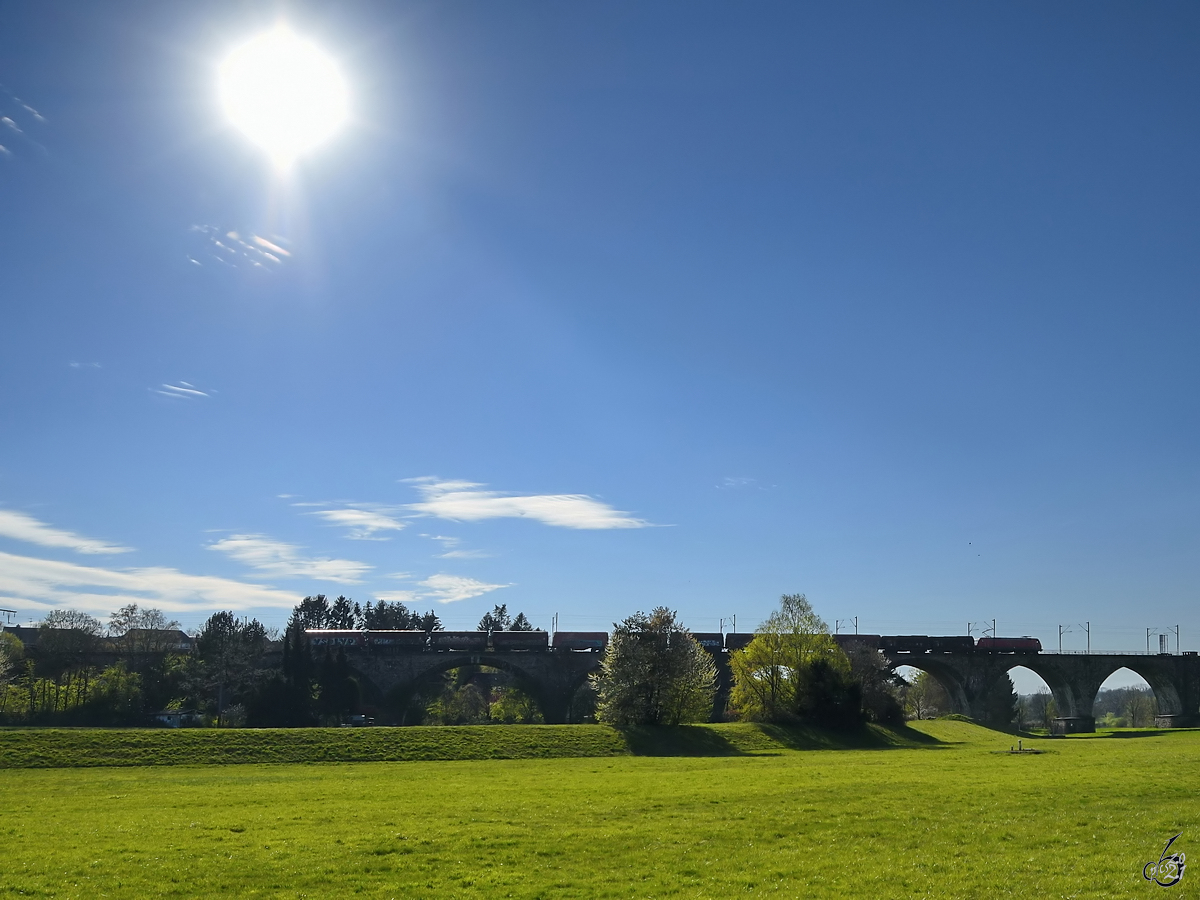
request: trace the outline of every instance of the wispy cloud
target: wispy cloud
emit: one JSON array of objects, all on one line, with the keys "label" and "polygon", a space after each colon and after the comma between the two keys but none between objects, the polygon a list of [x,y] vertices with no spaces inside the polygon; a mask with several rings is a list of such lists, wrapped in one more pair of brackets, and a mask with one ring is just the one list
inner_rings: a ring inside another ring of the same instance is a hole
[{"label": "wispy cloud", "polygon": [[70,532],[52,527],[27,514],[15,511],[0,509],[0,536],[48,547],[67,548],[83,554],[112,554],[129,552],[131,548],[81,536]]},{"label": "wispy cloud", "polygon": [[154,567],[118,569],[82,565],[0,552],[0,597],[6,604],[35,611],[67,606],[99,614],[105,614],[130,603],[160,608],[170,612],[182,612],[224,609],[242,610],[254,607],[288,609],[296,603],[294,593],[218,577],[190,575],[171,568]]},{"label": "wispy cloud", "polygon": [[45,154],[45,148],[32,136],[46,120],[38,111],[15,96],[5,88],[0,87],[0,134],[6,134],[9,140],[9,146],[0,146],[0,156],[13,157],[13,148],[20,146],[23,150],[32,147]]},{"label": "wispy cloud", "polygon": [[479,550],[460,548],[461,539],[457,537],[440,535],[421,534],[420,536],[442,544],[443,552],[436,555],[436,558],[449,559],[465,559],[490,558],[492,554]]},{"label": "wispy cloud", "polygon": [[[374,595],[379,599],[414,604],[432,601],[444,604],[470,599],[510,585],[506,584],[492,584],[468,577],[438,573],[416,583],[419,589],[408,589],[379,592]],[[411,577],[406,573],[394,573],[391,577],[407,580]]]},{"label": "wispy cloud", "polygon": [[46,122],[45,117],[32,106],[13,94],[8,89],[0,89],[22,111],[32,116],[35,121],[42,123]]},{"label": "wispy cloud", "polygon": [[734,489],[750,487],[756,485],[756,479],[748,477],[724,477],[717,488],[726,489]]},{"label": "wispy cloud", "polygon": [[103,367],[99,362],[83,363],[77,361],[70,361],[69,367],[78,369],[83,368],[93,368],[98,369]]},{"label": "wispy cloud", "polygon": [[421,602],[422,598],[418,592],[412,591],[388,591],[375,593],[376,599],[392,602],[399,602],[408,604]]},{"label": "wispy cloud", "polygon": [[361,583],[362,576],[372,569],[371,565],[356,561],[324,557],[311,557],[304,555],[302,547],[275,540],[260,534],[233,535],[210,544],[209,549],[218,551],[268,577],[285,578],[310,578],[323,581],[348,584]]},{"label": "wispy cloud", "polygon": [[417,583],[427,589],[421,593],[422,599],[429,599],[445,604],[473,598],[510,585],[485,583],[469,577],[441,574],[437,574]]},{"label": "wispy cloud", "polygon": [[[349,528],[348,538],[360,540],[388,540],[388,536],[378,535],[379,532],[403,530],[408,525],[388,514],[391,510],[366,504],[347,504],[339,508],[323,509],[308,513],[322,519],[332,525]],[[324,505],[322,504],[296,503],[295,506]]]},{"label": "wispy cloud", "polygon": [[195,399],[211,396],[210,392],[202,391],[194,385],[185,381],[181,381],[176,384],[163,383],[159,388],[151,388],[150,390],[161,395],[177,399]]},{"label": "wispy cloud", "polygon": [[577,494],[518,495],[481,489],[487,485],[463,481],[442,481],[432,478],[408,479],[423,496],[423,500],[408,507],[418,513],[454,521],[478,521],[497,518],[527,518],[553,526],[577,529],[611,529],[648,527],[650,523],[614,508],[587,495]]},{"label": "wispy cloud", "polygon": [[286,247],[287,240],[279,236],[273,236],[269,239],[255,234],[242,234],[235,230],[222,229],[212,225],[193,225],[189,231],[197,239],[195,248],[186,257],[197,266],[212,264],[237,268],[253,268],[268,270],[282,265],[292,254]]}]

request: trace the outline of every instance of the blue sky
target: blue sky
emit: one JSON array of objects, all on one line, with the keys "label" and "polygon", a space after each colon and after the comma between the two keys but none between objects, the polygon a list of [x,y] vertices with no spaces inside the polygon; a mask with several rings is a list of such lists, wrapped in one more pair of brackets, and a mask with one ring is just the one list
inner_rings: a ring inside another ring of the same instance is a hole
[{"label": "blue sky", "polygon": [[[1001,634],[1032,634],[1082,650],[1080,623],[1091,622],[1093,648],[1139,649],[1147,630],[1180,626],[1185,650],[1198,635],[1197,192],[1200,9],[1187,4],[454,4],[48,3],[4,5],[0,21],[0,602],[26,620],[59,605],[105,613],[130,600],[163,608],[190,628],[223,607],[279,624],[306,593],[403,599],[465,628],[501,601],[544,627],[600,629],[638,609],[669,605],[694,629],[752,628],[785,592],[804,592],[828,621],[858,617],[862,631],[952,633],[997,618]],[[217,102],[216,68],[229,49],[283,19],[337,59],[352,92],[350,124],[284,176],[228,122]]]}]

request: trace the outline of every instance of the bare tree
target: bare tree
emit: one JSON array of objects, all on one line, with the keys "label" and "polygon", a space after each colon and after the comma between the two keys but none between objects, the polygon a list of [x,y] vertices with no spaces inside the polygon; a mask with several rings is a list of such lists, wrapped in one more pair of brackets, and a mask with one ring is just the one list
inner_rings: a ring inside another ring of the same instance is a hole
[{"label": "bare tree", "polygon": [[180,624],[177,620],[168,620],[161,610],[154,608],[140,609],[137,604],[128,604],[111,614],[108,629],[109,635],[120,651],[128,658],[133,659],[137,656],[163,652],[175,645]]},{"label": "bare tree", "polygon": [[1147,692],[1137,692],[1130,695],[1126,705],[1126,717],[1130,727],[1146,727],[1152,725],[1156,714],[1156,703],[1151,695]]}]

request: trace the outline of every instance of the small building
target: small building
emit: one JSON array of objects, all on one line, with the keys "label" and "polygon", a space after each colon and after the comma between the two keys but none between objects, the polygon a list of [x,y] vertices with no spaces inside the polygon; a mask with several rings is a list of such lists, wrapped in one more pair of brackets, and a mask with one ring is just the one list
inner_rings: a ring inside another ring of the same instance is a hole
[{"label": "small building", "polygon": [[153,714],[154,719],[161,724],[171,728],[190,727],[202,725],[202,716],[197,710],[163,710]]}]

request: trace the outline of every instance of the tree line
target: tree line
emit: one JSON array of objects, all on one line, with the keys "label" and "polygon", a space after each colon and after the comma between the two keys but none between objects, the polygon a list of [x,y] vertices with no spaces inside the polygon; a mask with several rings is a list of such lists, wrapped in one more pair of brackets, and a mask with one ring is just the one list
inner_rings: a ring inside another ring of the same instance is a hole
[{"label": "tree line", "polygon": [[[900,678],[894,675],[878,650],[862,645],[839,646],[803,594],[783,595],[779,605],[745,648],[730,655],[733,683],[726,715],[730,718],[781,723],[806,722],[828,727],[850,728],[866,721],[900,725],[904,717]],[[717,687],[717,670],[712,658],[689,633],[673,611],[661,606],[647,615],[640,612],[615,625],[601,670],[592,678],[597,720],[619,726],[672,725],[709,720]]]},{"label": "tree line", "polygon": [[[39,624],[29,648],[12,632],[0,632],[0,724],[117,725],[147,724],[155,714],[176,713],[188,724],[236,726],[302,726],[340,724],[363,709],[362,691],[343,650],[315,652],[305,632],[314,629],[441,631],[443,626],[435,611],[419,612],[400,602],[378,601],[361,605],[343,596],[332,598],[320,594],[303,598],[292,611],[282,633],[228,610],[213,614],[191,638],[160,610],[128,605],[113,613],[106,622],[76,610],[54,610]],[[541,719],[533,700],[504,674],[474,666],[474,671],[457,671],[423,688],[401,715],[408,723],[527,722]],[[480,620],[479,631],[534,631],[525,613],[510,615],[506,605],[497,605]]]},{"label": "tree line", "polygon": [[[105,624],[87,614],[68,610],[52,612],[38,628],[36,645],[26,650],[11,632],[0,637],[0,724],[143,724],[156,712],[187,713],[195,724],[235,726],[304,726],[337,724],[376,711],[401,724],[534,723],[543,719],[533,695],[509,674],[487,666],[467,664],[423,684],[399,709],[376,697],[368,704],[344,649],[313,648],[307,632],[314,629],[439,631],[443,627],[435,611],[420,613],[399,602],[357,603],[320,594],[303,598],[293,610],[282,633],[226,610],[210,616],[186,648],[179,644],[178,624],[158,610],[124,606]],[[805,722],[842,729],[870,721],[891,725],[948,711],[950,701],[936,681],[923,672],[912,684],[897,676],[879,650],[862,644],[839,645],[803,594],[785,595],[745,648],[729,655],[731,682],[727,708],[716,713],[727,718],[771,722]],[[713,715],[718,673],[714,661],[670,608],[660,607],[615,623],[601,666],[573,701],[571,721],[597,721],[620,726],[669,725],[710,720]],[[996,691],[989,717],[996,725],[1030,720],[1034,714],[1013,692]],[[532,631],[528,617],[497,604],[477,625],[479,631]]]}]

